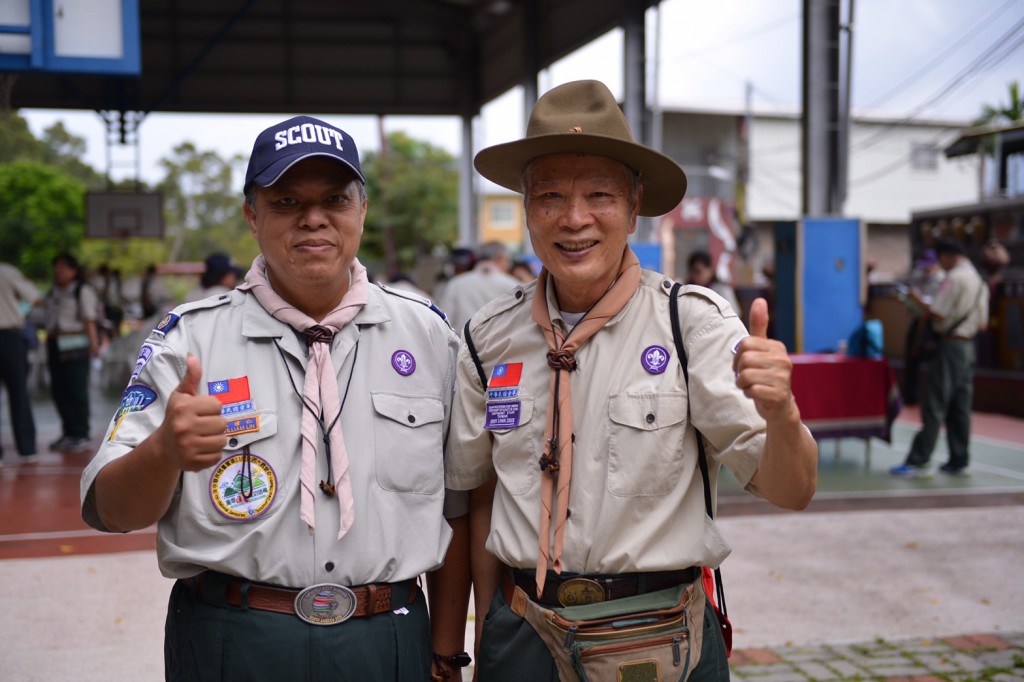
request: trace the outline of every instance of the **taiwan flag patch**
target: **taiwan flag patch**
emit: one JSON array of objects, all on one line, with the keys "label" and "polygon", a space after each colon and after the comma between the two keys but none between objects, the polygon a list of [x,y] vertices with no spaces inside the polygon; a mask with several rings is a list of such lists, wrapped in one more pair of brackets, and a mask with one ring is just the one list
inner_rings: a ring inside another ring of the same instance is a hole
[{"label": "taiwan flag patch", "polygon": [[208,382],[208,391],[210,395],[215,397],[224,405],[233,404],[250,400],[250,392],[248,379],[247,375],[242,377]]},{"label": "taiwan flag patch", "polygon": [[494,367],[488,384],[488,388],[514,387],[519,385],[523,367],[523,362],[499,364]]}]

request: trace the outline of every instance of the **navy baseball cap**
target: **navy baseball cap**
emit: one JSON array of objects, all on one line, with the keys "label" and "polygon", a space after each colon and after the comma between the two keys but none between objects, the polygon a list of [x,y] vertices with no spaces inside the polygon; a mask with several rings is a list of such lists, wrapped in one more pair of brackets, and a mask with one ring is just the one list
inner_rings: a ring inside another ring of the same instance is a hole
[{"label": "navy baseball cap", "polygon": [[263,188],[272,185],[295,164],[310,157],[321,156],[335,159],[352,170],[361,182],[365,184],[365,179],[361,171],[356,144],[349,134],[336,127],[313,117],[303,115],[291,118],[266,129],[256,139],[247,169],[243,191],[247,192],[253,183]]}]

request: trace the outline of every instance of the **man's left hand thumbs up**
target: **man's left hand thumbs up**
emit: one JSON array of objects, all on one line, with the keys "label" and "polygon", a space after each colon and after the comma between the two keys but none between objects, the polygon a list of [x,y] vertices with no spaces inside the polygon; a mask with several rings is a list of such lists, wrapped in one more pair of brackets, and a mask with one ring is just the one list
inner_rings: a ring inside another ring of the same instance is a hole
[{"label": "man's left hand thumbs up", "polygon": [[737,384],[754,403],[760,415],[767,421],[788,417],[795,408],[791,388],[792,362],[783,343],[767,338],[769,317],[766,299],[758,298],[751,304],[749,326],[750,336],[743,339],[738,345],[733,365]]}]

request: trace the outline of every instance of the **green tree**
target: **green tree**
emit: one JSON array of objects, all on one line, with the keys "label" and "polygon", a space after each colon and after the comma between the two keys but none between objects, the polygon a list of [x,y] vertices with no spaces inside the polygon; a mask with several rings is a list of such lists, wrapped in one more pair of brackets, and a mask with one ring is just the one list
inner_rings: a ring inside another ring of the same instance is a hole
[{"label": "green tree", "polygon": [[388,134],[384,152],[369,152],[361,164],[366,180],[369,207],[359,257],[369,264],[380,262],[387,274],[410,269],[420,255],[431,252],[438,246],[450,247],[458,237],[458,173],[456,159],[445,150],[412,138],[402,131]]},{"label": "green tree", "polygon": [[58,169],[40,162],[22,160],[0,165],[0,253],[4,254],[4,259],[16,265],[30,278],[44,280],[49,278],[52,258],[62,251],[78,252],[84,233],[84,203],[85,185]]},{"label": "green tree", "polygon": [[164,196],[166,232],[168,243],[168,261],[201,261],[213,251],[225,251],[240,263],[247,264],[258,252],[258,246],[250,235],[242,213],[242,194],[234,185],[234,168],[242,162],[240,155],[226,160],[211,151],[199,151],[192,142],[185,142],[174,148],[171,155],[159,161],[166,174],[159,187]]},{"label": "green tree", "polygon": [[87,145],[84,138],[74,135],[67,131],[62,121],[58,121],[43,131],[43,137],[39,144],[41,152],[40,160],[60,168],[71,176],[80,180],[90,189],[102,189],[106,183],[105,176],[81,160],[87,152]]},{"label": "green tree", "polygon": [[15,112],[0,113],[0,163],[8,163],[19,160],[41,160],[39,141],[32,134],[25,119]]},{"label": "green tree", "polygon": [[1017,80],[1008,84],[1009,103],[993,106],[988,104],[983,105],[982,112],[973,124],[976,126],[1001,126],[1015,123],[1024,120],[1024,103],[1020,96],[1020,88]]}]

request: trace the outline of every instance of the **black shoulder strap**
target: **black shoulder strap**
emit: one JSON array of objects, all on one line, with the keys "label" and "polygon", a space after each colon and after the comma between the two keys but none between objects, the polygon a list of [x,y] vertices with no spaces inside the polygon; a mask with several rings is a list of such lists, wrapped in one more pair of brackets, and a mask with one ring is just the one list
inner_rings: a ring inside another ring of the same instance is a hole
[{"label": "black shoulder strap", "polygon": [[475,365],[481,384],[482,389],[486,391],[487,383],[487,377],[470,334],[470,322],[467,321],[464,328],[464,339],[472,359]]},{"label": "black shoulder strap", "polygon": [[[684,374],[684,378],[688,387],[688,361],[683,344],[678,309],[678,294],[683,284],[676,282],[670,292],[670,315],[674,345]],[[702,434],[695,427],[698,450],[698,463],[702,475],[706,513],[713,520],[714,516],[709,480],[708,464]],[[723,586],[720,568],[715,568],[716,593],[717,601],[723,615],[727,616]]]}]

